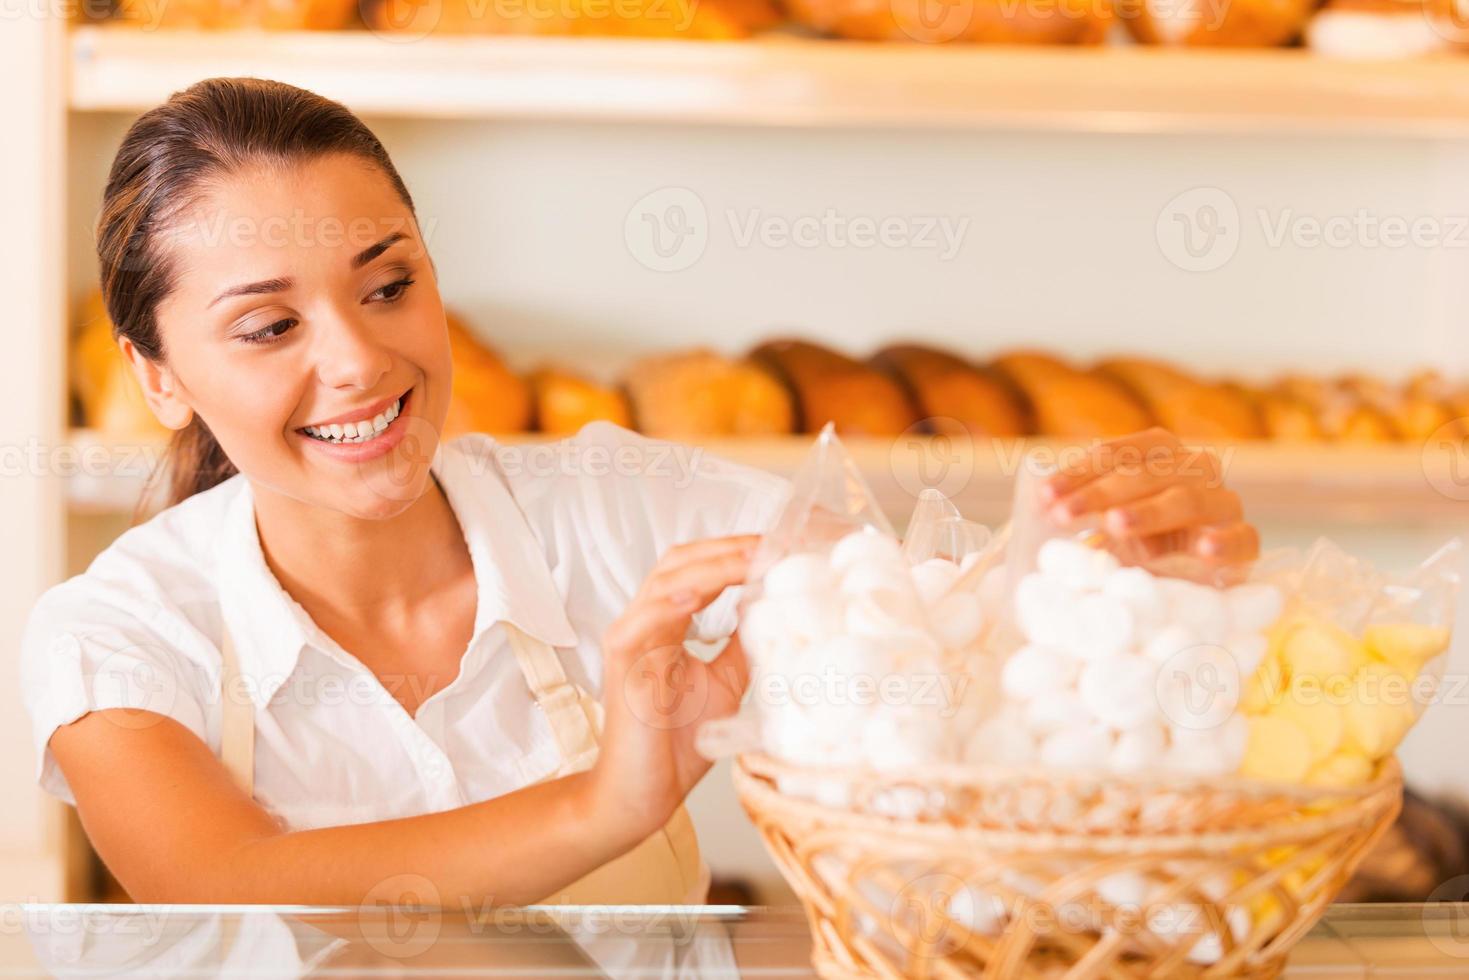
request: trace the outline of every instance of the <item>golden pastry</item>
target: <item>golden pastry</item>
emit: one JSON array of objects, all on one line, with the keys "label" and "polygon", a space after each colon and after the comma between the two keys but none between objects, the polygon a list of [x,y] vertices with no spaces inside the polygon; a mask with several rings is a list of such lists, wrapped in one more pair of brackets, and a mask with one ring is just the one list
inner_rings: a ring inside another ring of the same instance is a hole
[{"label": "golden pastry", "polygon": [[1317,5],[1317,0],[1229,0],[1223,3],[1204,0],[1117,0],[1117,14],[1134,38],[1146,44],[1200,47],[1271,47],[1289,44],[1300,36]]},{"label": "golden pastry", "polygon": [[118,344],[99,290],[93,290],[80,304],[71,352],[70,376],[72,389],[80,410],[79,424],[97,429],[114,436],[155,437],[167,434],[168,430],[154,416]]},{"label": "golden pastry", "polygon": [[644,358],[630,367],[624,378],[636,427],[643,433],[661,438],[682,438],[737,435],[778,435],[793,432],[795,411],[791,396],[783,384],[764,369],[748,361],[726,357],[707,349]]},{"label": "golden pastry", "polygon": [[751,359],[774,373],[795,396],[799,426],[803,432],[817,432],[829,421],[834,422],[839,433],[855,435],[897,435],[918,423],[919,415],[902,388],[889,377],[834,350],[803,341],[777,340],[761,344],[751,352]]},{"label": "golden pastry", "polygon": [[893,345],[879,351],[871,360],[872,365],[896,378],[905,388],[932,431],[940,434],[1003,437],[1024,435],[1028,430],[1023,406],[1014,390],[991,373],[947,352],[918,345]]},{"label": "golden pastry", "polygon": [[1026,4],[1011,4],[1001,0],[956,0],[936,6],[928,0],[893,0],[881,4],[847,0],[787,0],[785,8],[795,22],[825,34],[859,40],[940,43],[952,41],[1015,44],[1098,44],[1104,40],[1112,22],[1112,9],[1109,0],[1061,0],[1043,7]]},{"label": "golden pastry", "polygon": [[599,384],[573,373],[552,367],[544,367],[533,372],[528,379],[532,392],[534,428],[538,431],[560,435],[574,434],[590,422],[601,420],[609,421],[625,428],[632,428],[631,412],[624,393],[614,388]]},{"label": "golden pastry", "polygon": [[1084,373],[1049,355],[1030,351],[1004,354],[991,363],[994,369],[1020,393],[1026,403],[1035,431],[1042,435],[1079,439],[1116,437],[1141,430],[1153,424],[1153,418],[1141,403],[1113,380],[1096,374]]},{"label": "golden pastry", "polygon": [[1141,358],[1114,358],[1099,363],[1097,371],[1124,386],[1145,405],[1159,424],[1183,438],[1210,441],[1223,441],[1257,439],[1266,434],[1259,415],[1250,401],[1225,385],[1205,382],[1160,361]]},{"label": "golden pastry", "polygon": [[447,314],[448,328],[453,366],[449,411],[445,423],[445,439],[472,432],[499,433],[522,432],[529,428],[532,408],[529,386],[506,366],[498,354],[478,340],[463,321],[452,314]]}]

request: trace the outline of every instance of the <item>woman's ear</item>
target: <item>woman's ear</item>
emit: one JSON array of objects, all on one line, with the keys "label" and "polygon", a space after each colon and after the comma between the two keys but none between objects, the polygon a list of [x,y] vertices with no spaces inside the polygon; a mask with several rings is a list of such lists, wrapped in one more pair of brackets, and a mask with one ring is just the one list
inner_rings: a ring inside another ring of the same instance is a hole
[{"label": "woman's ear", "polygon": [[132,370],[139,384],[147,404],[162,425],[171,430],[181,430],[189,424],[193,416],[193,410],[182,398],[174,375],[166,366],[143,355],[129,338],[122,336],[117,339],[124,358]]}]

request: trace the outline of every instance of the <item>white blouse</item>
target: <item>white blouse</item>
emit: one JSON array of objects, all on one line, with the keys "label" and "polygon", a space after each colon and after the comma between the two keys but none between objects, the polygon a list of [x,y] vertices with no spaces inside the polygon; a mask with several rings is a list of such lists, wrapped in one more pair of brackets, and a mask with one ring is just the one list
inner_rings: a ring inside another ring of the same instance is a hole
[{"label": "white blouse", "polygon": [[[759,532],[769,528],[790,490],[787,480],[677,444],[653,440],[608,423],[592,423],[569,439],[537,445],[505,445],[476,434],[442,445],[432,465],[468,541],[479,596],[473,634],[455,679],[409,715],[370,670],[319,628],[269,571],[256,533],[251,486],[243,476],[234,477],[125,532],[84,573],[46,591],[33,609],[23,638],[21,682],[39,753],[38,779],[45,790],[74,806],[73,794],[47,746],[53,731],[93,710],[117,707],[146,709],[176,719],[219,753],[221,720],[219,643],[222,623],[230,630],[256,716],[255,793],[257,801],[292,830],[383,820],[455,808],[503,794],[545,777],[560,764],[557,744],[528,690],[500,622],[507,621],[559,649],[570,679],[600,698],[602,674],[600,640],[662,554],[675,544],[712,536]],[[689,638],[709,642],[733,632],[739,588],[732,588],[696,617]]]}]

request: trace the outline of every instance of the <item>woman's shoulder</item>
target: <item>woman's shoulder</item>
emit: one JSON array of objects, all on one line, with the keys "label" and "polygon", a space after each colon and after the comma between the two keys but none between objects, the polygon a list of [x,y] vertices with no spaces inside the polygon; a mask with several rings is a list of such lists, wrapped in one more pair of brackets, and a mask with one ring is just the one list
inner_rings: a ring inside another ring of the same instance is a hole
[{"label": "woman's shoulder", "polygon": [[191,645],[217,614],[218,594],[215,572],[217,550],[233,506],[243,488],[242,477],[236,477],[164,510],[122,533],[96,555],[84,570],[45,590],[33,606],[26,633],[28,643],[66,634],[81,636],[90,632],[120,630],[145,632],[163,641]]}]

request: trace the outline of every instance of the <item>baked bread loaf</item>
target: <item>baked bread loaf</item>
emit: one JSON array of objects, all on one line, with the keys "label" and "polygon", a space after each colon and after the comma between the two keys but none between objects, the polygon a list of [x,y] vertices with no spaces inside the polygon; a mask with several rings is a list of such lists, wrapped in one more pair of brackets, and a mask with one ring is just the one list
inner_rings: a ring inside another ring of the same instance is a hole
[{"label": "baked bread loaf", "polygon": [[1024,407],[1014,390],[992,373],[944,351],[919,345],[892,345],[881,350],[871,358],[870,364],[894,378],[904,387],[912,403],[924,417],[928,428],[937,434],[1008,437],[1020,436],[1029,432]]},{"label": "baked bread loaf", "polygon": [[1155,360],[1140,358],[1114,358],[1099,363],[1097,371],[1124,386],[1145,405],[1158,423],[1183,438],[1210,441],[1255,440],[1265,434],[1258,414],[1250,401],[1224,385],[1202,381],[1176,368]]},{"label": "baked bread loaf", "polygon": [[1015,44],[1099,44],[1105,39],[1112,21],[1111,5],[1105,0],[1059,0],[1045,6],[1006,3],[1002,0],[954,0],[937,8],[926,0],[891,0],[882,4],[863,0],[786,0],[785,7],[792,20],[824,34],[858,40],[940,43],[952,41]]},{"label": "baked bread loaf", "polygon": [[146,21],[147,28],[218,30],[262,29],[275,31],[344,29],[358,24],[358,0],[171,0],[154,8],[144,4],[121,3],[117,6],[118,18],[126,22]]},{"label": "baked bread loaf", "polygon": [[795,410],[791,394],[779,380],[751,361],[726,357],[712,351],[703,349],[645,358],[631,365],[624,378],[636,428],[647,435],[672,439],[717,436],[753,436],[791,434],[795,425]]},{"label": "baked bread loaf", "polygon": [[1085,373],[1050,355],[1031,351],[1019,351],[1005,354],[995,359],[991,365],[1023,398],[1033,429],[1038,434],[1072,439],[1111,438],[1139,431],[1153,424],[1152,417],[1137,399],[1111,379],[1095,374]]},{"label": "baked bread loaf", "polygon": [[1263,389],[1241,384],[1226,384],[1236,395],[1252,404],[1259,417],[1265,436],[1272,440],[1286,442],[1322,442],[1325,438],[1314,409],[1308,404],[1293,396],[1269,389]]},{"label": "baked bread loaf", "polygon": [[1179,3],[1174,0],[1117,0],[1117,14],[1135,39],[1145,44],[1206,47],[1271,47],[1289,44],[1299,37],[1317,6],[1318,0],[1233,0],[1225,4],[1213,4],[1200,0]]},{"label": "baked bread loaf", "polygon": [[78,307],[71,351],[70,375],[72,389],[80,414],[77,423],[117,436],[136,437],[158,437],[168,432],[148,406],[142,392],[115,339],[112,324],[107,315],[100,291],[94,289]]},{"label": "baked bread loaf", "polygon": [[532,407],[529,385],[508,368],[496,352],[479,341],[464,322],[453,314],[446,314],[453,366],[449,411],[446,418],[444,437],[449,438],[472,432],[499,433],[523,432],[529,428]]},{"label": "baked bread loaf", "polygon": [[624,428],[632,428],[631,412],[624,393],[613,387],[602,385],[569,371],[547,366],[534,371],[527,379],[532,391],[533,414],[532,425],[537,431],[560,435],[573,435],[588,423],[601,420],[610,421]]},{"label": "baked bread loaf", "polygon": [[617,4],[596,0],[524,0],[509,7],[472,0],[380,0],[367,13],[365,21],[373,31],[421,36],[429,34],[570,35],[725,40],[742,38],[779,22],[780,14],[769,0],[620,0]]},{"label": "baked bread loaf", "polygon": [[901,434],[919,421],[919,415],[900,385],[885,374],[834,350],[799,340],[774,340],[760,345],[751,352],[751,359],[770,370],[793,393],[797,409],[797,425],[802,432],[818,432],[829,420],[841,434],[877,436]]},{"label": "baked bread loaf", "polygon": [[1299,375],[1288,375],[1277,382],[1274,388],[1275,392],[1295,398],[1311,406],[1326,438],[1332,441],[1352,443],[1379,443],[1396,441],[1397,433],[1390,419],[1380,410],[1362,400],[1360,396],[1339,384]]},{"label": "baked bread loaf", "polygon": [[1387,417],[1399,438],[1420,443],[1455,418],[1452,411],[1439,394],[1422,385],[1393,386],[1365,375],[1349,375],[1338,382],[1338,386]]}]

